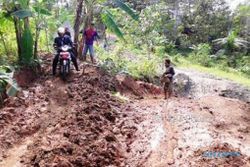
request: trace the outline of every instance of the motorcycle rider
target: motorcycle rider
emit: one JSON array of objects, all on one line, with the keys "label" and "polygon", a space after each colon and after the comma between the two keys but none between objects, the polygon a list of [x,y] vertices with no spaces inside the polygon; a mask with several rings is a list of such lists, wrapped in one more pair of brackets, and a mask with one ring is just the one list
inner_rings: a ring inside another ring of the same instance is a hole
[{"label": "motorcycle rider", "polygon": [[69,27],[65,27],[65,35],[68,35],[71,39],[71,35]]},{"label": "motorcycle rider", "polygon": [[[59,28],[58,29],[58,37],[56,37],[54,41],[54,45],[52,45],[56,48],[60,48],[61,46],[68,45],[73,48],[73,43],[68,35],[65,35],[65,28],[61,27]],[[56,73],[56,69],[59,59],[59,51],[58,51],[54,58],[53,63],[53,75],[57,74]],[[71,59],[74,65],[76,70],[79,71],[78,64],[77,65],[77,60],[72,51],[70,52],[71,56]]]}]

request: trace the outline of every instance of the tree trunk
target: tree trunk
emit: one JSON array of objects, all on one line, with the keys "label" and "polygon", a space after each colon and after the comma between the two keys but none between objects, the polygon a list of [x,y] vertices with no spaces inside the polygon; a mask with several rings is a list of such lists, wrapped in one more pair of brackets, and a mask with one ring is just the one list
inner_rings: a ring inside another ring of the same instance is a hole
[{"label": "tree trunk", "polygon": [[38,46],[38,42],[40,33],[40,29],[37,25],[36,29],[35,36],[34,51],[34,59],[37,59]]},{"label": "tree trunk", "polygon": [[[78,1],[76,12],[76,14],[74,26],[74,43],[78,44],[78,41],[80,31],[80,27],[83,21],[83,15],[82,17],[83,11],[83,4],[84,0],[78,0],[77,3]],[[78,45],[76,46],[76,50],[78,49]]]},{"label": "tree trunk", "polygon": [[174,19],[175,17],[174,31],[174,36],[176,42],[177,37],[177,33],[178,33],[177,29],[179,25],[179,0],[176,0],[175,3],[174,8],[175,14]]},{"label": "tree trunk", "polygon": [[85,20],[85,27],[86,29],[88,25],[90,25],[93,20],[93,6],[91,5],[89,6],[88,6],[87,10],[87,14]]}]

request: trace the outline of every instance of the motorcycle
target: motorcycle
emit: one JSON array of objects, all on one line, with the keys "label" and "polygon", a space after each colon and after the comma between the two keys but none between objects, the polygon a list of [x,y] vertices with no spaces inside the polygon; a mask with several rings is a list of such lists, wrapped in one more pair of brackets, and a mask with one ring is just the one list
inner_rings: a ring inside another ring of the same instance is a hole
[{"label": "motorcycle", "polygon": [[71,52],[70,52],[72,48],[73,47],[67,46],[69,45],[65,45],[59,48],[59,56],[60,70],[60,74],[63,80],[66,80],[66,76],[70,73],[70,68],[71,56]]}]

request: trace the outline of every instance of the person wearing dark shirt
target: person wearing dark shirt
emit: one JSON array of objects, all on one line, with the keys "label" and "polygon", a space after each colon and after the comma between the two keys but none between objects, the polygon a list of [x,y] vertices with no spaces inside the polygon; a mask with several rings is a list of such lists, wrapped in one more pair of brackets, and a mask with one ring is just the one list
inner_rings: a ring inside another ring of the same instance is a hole
[{"label": "person wearing dark shirt", "polygon": [[171,62],[168,58],[167,60],[166,58],[165,63],[166,70],[162,76],[161,81],[163,84],[164,82],[164,91],[165,99],[167,99],[171,97],[173,90],[172,91],[173,87],[173,77],[175,74],[174,68],[170,65],[171,63]]},{"label": "person wearing dark shirt", "polygon": [[[58,37],[55,38],[54,43],[54,47],[59,48],[65,45],[70,45],[68,46],[73,47],[73,44],[69,36],[65,35],[65,29],[61,27],[61,28],[58,29]],[[56,73],[56,69],[59,59],[59,51],[55,56],[54,60],[53,61],[53,69],[52,67],[53,75],[57,74]],[[70,53],[71,55],[71,59],[77,71],[79,71],[77,61],[74,55],[73,54],[72,50]]]},{"label": "person wearing dark shirt", "polygon": [[99,36],[97,32],[94,27],[94,23],[90,23],[92,24],[84,31],[83,36],[84,47],[83,52],[83,60],[86,61],[86,57],[88,50],[90,54],[90,56],[92,63],[95,63],[94,54],[94,46],[93,46],[95,39],[96,41],[98,37],[99,39]]},{"label": "person wearing dark shirt", "polygon": [[69,36],[71,39],[71,34],[69,28],[67,27],[65,27],[65,35]]}]

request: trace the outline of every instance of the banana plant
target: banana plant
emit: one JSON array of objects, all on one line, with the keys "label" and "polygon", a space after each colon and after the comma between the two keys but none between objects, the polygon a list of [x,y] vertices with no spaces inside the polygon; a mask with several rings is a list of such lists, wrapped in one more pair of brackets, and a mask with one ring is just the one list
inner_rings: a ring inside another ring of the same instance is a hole
[{"label": "banana plant", "polygon": [[213,41],[215,44],[225,47],[226,50],[230,53],[231,53],[235,50],[233,49],[239,49],[243,48],[247,49],[248,48],[250,43],[247,41],[238,37],[237,36],[236,32],[232,31],[231,31],[228,36],[224,38],[220,38]]},{"label": "banana plant", "polygon": [[[103,23],[105,24],[110,31],[116,34],[116,36],[124,40],[124,35],[120,28],[117,24],[115,20],[113,15],[112,14],[109,9],[104,8],[102,15],[101,15]],[[133,19],[137,21],[139,20],[139,15],[131,8],[125,3],[120,0],[113,0],[113,1],[117,7],[118,7],[125,12]]]},{"label": "banana plant", "polygon": [[[3,0],[3,8],[12,18],[14,22],[16,33],[16,37],[18,49],[19,61],[22,64],[30,64],[35,58],[36,60],[37,50],[37,45],[39,37],[39,33],[41,28],[41,21],[45,22],[45,16],[51,15],[51,13],[44,7],[43,6],[44,2],[46,2],[49,0],[38,0],[34,1],[26,0]],[[36,25],[35,37],[33,39],[33,36],[31,32],[31,28],[29,22],[29,18],[30,18],[33,17],[35,21]],[[33,8],[30,8],[30,3],[32,3]]]},{"label": "banana plant", "polygon": [[3,5],[3,10],[4,10],[12,17],[15,27],[17,44],[18,48],[19,62],[27,64],[31,61],[33,53],[32,51],[33,49],[33,40],[29,23],[29,17],[32,17],[32,13],[29,7],[30,0],[3,0],[2,7]]},{"label": "banana plant", "polygon": [[17,84],[15,80],[13,78],[14,72],[11,67],[7,66],[0,66],[0,100],[2,100],[2,94],[5,93],[9,96],[16,96],[16,95],[20,89]]}]

